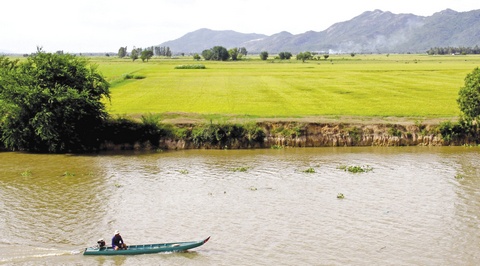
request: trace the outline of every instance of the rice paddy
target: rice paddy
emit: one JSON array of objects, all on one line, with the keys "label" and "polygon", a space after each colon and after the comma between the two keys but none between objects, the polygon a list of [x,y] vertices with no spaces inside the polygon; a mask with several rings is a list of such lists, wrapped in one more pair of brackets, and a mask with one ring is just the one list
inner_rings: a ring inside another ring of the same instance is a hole
[{"label": "rice paddy", "polygon": [[[193,114],[216,119],[223,117],[268,118],[296,118],[322,116],[385,117],[434,118],[454,118],[460,114],[456,100],[466,75],[480,65],[480,56],[379,55],[358,55],[354,57],[347,55],[332,55],[326,60],[322,59],[303,62],[295,60],[273,60],[262,61],[253,56],[246,60],[234,62],[223,62],[201,61],[206,69],[175,69],[180,65],[191,65],[197,62],[189,57],[178,59],[155,59],[145,62],[114,58],[91,58],[92,63],[98,64],[99,69],[111,84],[111,101],[106,104],[110,114],[134,116],[151,113],[168,115],[185,116]],[[143,77],[141,79],[125,79],[127,75]]]}]

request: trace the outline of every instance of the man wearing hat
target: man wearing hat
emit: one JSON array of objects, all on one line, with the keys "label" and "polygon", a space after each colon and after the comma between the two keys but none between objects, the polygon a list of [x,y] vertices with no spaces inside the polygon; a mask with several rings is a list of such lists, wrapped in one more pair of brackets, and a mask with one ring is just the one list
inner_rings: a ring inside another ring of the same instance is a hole
[{"label": "man wearing hat", "polygon": [[124,242],[118,230],[116,230],[114,234],[115,234],[113,238],[112,239],[112,248],[115,250],[122,249],[126,249],[127,247],[127,246]]}]

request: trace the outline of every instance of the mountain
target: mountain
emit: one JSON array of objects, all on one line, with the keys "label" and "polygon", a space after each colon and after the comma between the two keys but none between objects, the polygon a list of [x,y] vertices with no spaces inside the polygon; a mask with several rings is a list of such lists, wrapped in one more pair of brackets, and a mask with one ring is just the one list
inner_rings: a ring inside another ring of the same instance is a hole
[{"label": "mountain", "polygon": [[[404,43],[405,48],[408,47],[416,51],[420,50],[425,51],[432,47],[445,47],[449,46],[456,47],[462,46],[467,47],[473,47],[476,45],[480,45],[480,10],[469,11],[460,13],[449,9],[436,13],[431,16],[424,19],[424,23],[422,27],[411,33],[411,36],[408,41]],[[416,40],[421,40],[421,42],[417,42]]]},{"label": "mountain", "polygon": [[267,51],[273,53],[284,51],[295,53],[303,51],[311,51],[337,53],[347,53],[351,52],[366,53],[422,53],[433,47],[461,46],[470,47],[480,44],[480,9],[466,12],[458,12],[448,9],[427,17],[410,14],[396,14],[379,10],[367,11],[347,21],[336,23],[321,32],[311,31],[296,35],[286,32],[281,32],[270,36],[259,34],[246,34],[233,31],[216,31],[208,29],[202,29],[189,33],[178,39],[160,44],[159,46],[168,46],[175,53],[199,53],[214,46],[223,46],[227,48],[240,47],[245,47],[249,53],[258,53],[262,51]]},{"label": "mountain", "polygon": [[206,49],[209,49],[215,46],[233,47],[237,47],[239,43],[242,43],[267,37],[267,35],[251,33],[252,34],[244,34],[229,30],[225,31],[216,31],[204,28],[187,34],[176,40],[166,42],[157,46],[167,46],[174,52],[199,53]]}]

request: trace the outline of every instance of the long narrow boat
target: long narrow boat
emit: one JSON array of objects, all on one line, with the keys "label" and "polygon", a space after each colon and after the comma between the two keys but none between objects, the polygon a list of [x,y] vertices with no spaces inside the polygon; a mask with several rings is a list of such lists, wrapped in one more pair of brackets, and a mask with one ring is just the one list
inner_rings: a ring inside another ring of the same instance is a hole
[{"label": "long narrow boat", "polygon": [[103,248],[95,247],[91,247],[85,248],[83,255],[124,255],[147,254],[165,252],[179,252],[198,247],[206,243],[211,237],[206,238],[206,239],[198,241],[182,242],[164,243],[156,244],[134,245],[130,245],[127,249],[121,250],[115,250],[111,247],[101,247]]}]

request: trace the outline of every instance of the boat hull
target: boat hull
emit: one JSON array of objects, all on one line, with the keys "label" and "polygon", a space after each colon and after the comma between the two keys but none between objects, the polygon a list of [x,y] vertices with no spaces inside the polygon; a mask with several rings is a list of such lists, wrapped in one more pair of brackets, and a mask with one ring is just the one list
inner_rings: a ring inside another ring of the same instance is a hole
[{"label": "boat hull", "polygon": [[91,247],[85,248],[83,255],[125,255],[148,254],[166,252],[179,252],[195,248],[200,246],[207,242],[211,238],[209,237],[201,241],[180,242],[164,243],[156,244],[134,245],[128,246],[128,248],[120,250],[115,250],[111,247],[104,247],[100,248],[96,247]]}]

